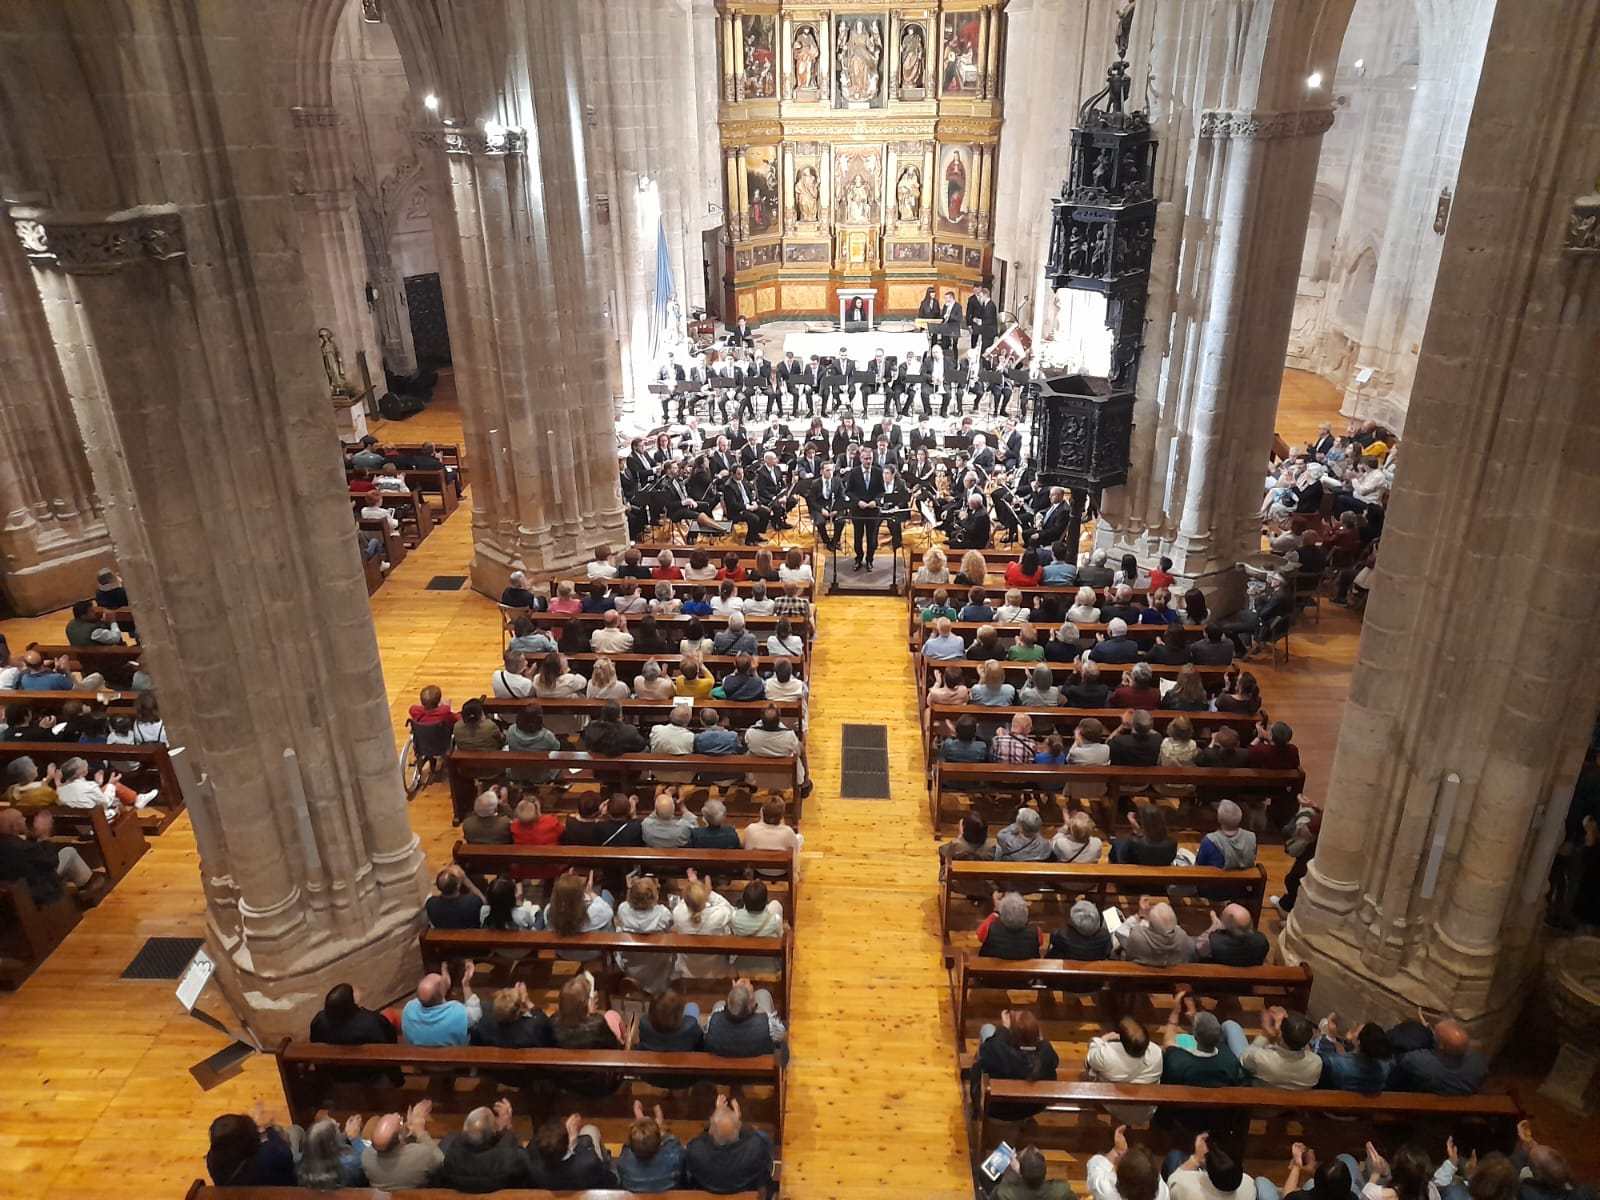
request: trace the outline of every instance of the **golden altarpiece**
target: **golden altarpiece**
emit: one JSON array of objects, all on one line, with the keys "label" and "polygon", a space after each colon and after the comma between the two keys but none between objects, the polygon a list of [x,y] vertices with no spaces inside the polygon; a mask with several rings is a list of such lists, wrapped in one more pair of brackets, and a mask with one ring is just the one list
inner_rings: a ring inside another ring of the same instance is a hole
[{"label": "golden altarpiece", "polygon": [[726,228],[721,269],[724,319],[836,313],[838,289],[876,287],[879,313],[913,314],[929,286],[954,290],[963,303],[972,287],[989,276],[992,254],[992,194],[1000,126],[1005,0],[958,0],[910,5],[841,0],[822,5],[773,0],[720,0],[718,21]]}]

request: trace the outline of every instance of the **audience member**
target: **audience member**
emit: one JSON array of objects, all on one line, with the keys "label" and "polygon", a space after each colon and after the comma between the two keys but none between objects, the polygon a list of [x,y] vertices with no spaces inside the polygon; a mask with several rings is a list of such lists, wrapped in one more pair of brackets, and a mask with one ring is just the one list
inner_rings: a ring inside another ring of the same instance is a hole
[{"label": "audience member", "polygon": [[398,1039],[398,1033],[393,1023],[380,1012],[361,1007],[361,993],[349,984],[339,983],[326,993],[323,1009],[313,1016],[309,1029],[309,1041],[316,1043],[338,1045],[394,1044]]},{"label": "audience member", "polygon": [[1152,967],[1165,967],[1194,961],[1194,945],[1192,937],[1179,926],[1175,912],[1169,903],[1163,900],[1151,901],[1148,897],[1141,901],[1139,914],[1124,921],[1113,935],[1124,959]]},{"label": "audience member", "polygon": [[1213,914],[1210,928],[1195,940],[1196,959],[1241,968],[1261,966],[1267,959],[1270,947],[1266,936],[1254,928],[1249,910],[1240,904],[1229,904],[1218,913]]},{"label": "audience member", "polygon": [[473,1193],[482,1193],[527,1186],[530,1181],[528,1159],[512,1125],[512,1108],[509,1100],[501,1097],[492,1108],[477,1107],[465,1117],[462,1133],[446,1136],[440,1147],[442,1158],[435,1182],[440,1187]]},{"label": "audience member", "polygon": [[1111,863],[1147,866],[1171,866],[1177,854],[1177,842],[1168,835],[1165,815],[1158,805],[1148,804],[1139,806],[1127,816],[1133,836],[1113,839],[1109,859]]},{"label": "audience member", "polygon": [[401,1031],[406,1043],[415,1046],[464,1046],[468,1044],[470,1029],[482,1016],[481,1002],[470,986],[475,967],[470,959],[464,964],[461,985],[462,1001],[448,1000],[450,981],[448,964],[441,965],[440,973],[425,975],[418,985],[416,997],[405,1004],[401,1015]]},{"label": "audience member", "polygon": [[1020,894],[1013,892],[1002,894],[995,891],[992,896],[994,909],[978,926],[979,954],[984,957],[1015,960],[1039,958],[1044,941],[1043,930],[1031,923],[1028,903]]},{"label": "audience member", "polygon": [[646,1116],[642,1102],[634,1100],[634,1119],[621,1152],[616,1162],[616,1172],[620,1187],[629,1192],[645,1194],[664,1193],[676,1189],[682,1181],[685,1168],[686,1149],[680,1140],[666,1131],[666,1124],[660,1104],[654,1105],[652,1116]]},{"label": "audience member", "polygon": [[[1036,1014],[1030,1009],[1008,1009],[1002,1010],[1000,1027],[985,1023],[980,1030],[978,1051],[968,1077],[973,1111],[980,1111],[983,1078],[1029,1081],[1056,1080],[1060,1057],[1051,1044],[1043,1038]],[[1021,1121],[1032,1117],[1042,1109],[1040,1105],[991,1103],[988,1114],[996,1121]]]},{"label": "audience member", "polygon": [[1091,962],[1104,961],[1112,956],[1113,947],[1111,934],[1100,911],[1091,900],[1077,900],[1069,910],[1068,925],[1051,933],[1045,957],[1074,961]]},{"label": "audience member", "polygon": [[738,1100],[719,1095],[706,1131],[691,1141],[685,1152],[684,1185],[715,1194],[731,1194],[752,1190],[765,1198],[772,1194],[773,1145],[765,1131],[742,1126]]},{"label": "audience member", "polygon": [[264,1115],[260,1124],[255,1116],[243,1114],[227,1114],[214,1119],[210,1126],[206,1166],[214,1184],[219,1187],[294,1187],[297,1183],[293,1152],[283,1130]]},{"label": "audience member", "polygon": [[1222,800],[1217,807],[1218,829],[1207,834],[1201,841],[1195,860],[1195,866],[1239,870],[1254,866],[1256,861],[1257,842],[1255,833],[1242,828],[1243,813],[1239,805],[1231,800]]}]

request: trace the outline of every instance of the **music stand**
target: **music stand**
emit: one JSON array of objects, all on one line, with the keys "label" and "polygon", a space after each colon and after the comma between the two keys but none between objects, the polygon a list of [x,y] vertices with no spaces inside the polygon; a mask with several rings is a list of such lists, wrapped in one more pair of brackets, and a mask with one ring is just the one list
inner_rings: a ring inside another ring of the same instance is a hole
[{"label": "music stand", "polygon": [[972,439],[970,435],[965,435],[958,433],[947,433],[943,439],[944,448],[960,451],[970,451]]},{"label": "music stand", "polygon": [[780,461],[788,455],[792,454],[799,449],[799,442],[791,437],[776,442],[772,448],[774,452],[778,454]]},{"label": "music stand", "polygon": [[958,343],[960,334],[963,328],[962,324],[958,322],[939,322],[928,326],[931,339],[940,342],[947,342],[952,348]]}]

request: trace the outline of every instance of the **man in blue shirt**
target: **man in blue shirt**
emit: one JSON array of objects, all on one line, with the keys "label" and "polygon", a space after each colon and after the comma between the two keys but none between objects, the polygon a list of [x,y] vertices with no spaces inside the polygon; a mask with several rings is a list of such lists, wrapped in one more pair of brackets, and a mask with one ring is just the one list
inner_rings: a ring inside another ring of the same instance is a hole
[{"label": "man in blue shirt", "polygon": [[481,1002],[469,986],[475,969],[470,958],[465,965],[461,986],[463,998],[460,1002],[447,999],[450,982],[448,965],[442,966],[440,973],[424,976],[417,989],[417,996],[406,1004],[402,1011],[401,1031],[406,1043],[415,1046],[433,1046],[452,1047],[468,1045],[468,1030],[481,1018]]},{"label": "man in blue shirt", "polygon": [[47,666],[37,650],[29,650],[23,657],[23,670],[16,685],[19,690],[55,691],[72,690],[76,686],[73,678],[69,673],[70,661],[66,656],[62,656]]},{"label": "man in blue shirt", "polygon": [[1394,1064],[1389,1081],[1390,1090],[1461,1096],[1477,1094],[1487,1077],[1487,1063],[1481,1054],[1471,1049],[1469,1036],[1465,1028],[1453,1019],[1446,1018],[1433,1026],[1433,1048],[1412,1050],[1400,1056]]},{"label": "man in blue shirt", "polygon": [[935,661],[965,661],[966,653],[966,644],[960,637],[952,633],[951,620],[941,617],[934,623],[934,635],[923,642],[922,655],[924,659]]},{"label": "man in blue shirt", "polygon": [[722,727],[719,714],[712,708],[705,708],[701,715],[702,729],[695,735],[694,754],[701,755],[731,756],[741,754],[742,744],[736,731]]},{"label": "man in blue shirt", "polygon": [[988,761],[989,747],[978,735],[976,719],[968,714],[959,718],[955,727],[955,737],[945,738],[941,744],[941,756],[944,761],[962,763],[980,763]]},{"label": "man in blue shirt", "polygon": [[1313,1041],[1312,1047],[1323,1061],[1323,1069],[1318,1085],[1320,1089],[1350,1091],[1373,1096],[1382,1092],[1387,1085],[1392,1055],[1392,1048],[1386,1031],[1379,1025],[1370,1022],[1358,1027],[1349,1038],[1340,1038],[1334,1014],[1325,1021],[1325,1031]]},{"label": "man in blue shirt", "polygon": [[725,698],[730,701],[753,701],[765,699],[765,686],[760,676],[755,673],[750,655],[741,652],[736,658],[734,671],[722,679],[721,686]]}]

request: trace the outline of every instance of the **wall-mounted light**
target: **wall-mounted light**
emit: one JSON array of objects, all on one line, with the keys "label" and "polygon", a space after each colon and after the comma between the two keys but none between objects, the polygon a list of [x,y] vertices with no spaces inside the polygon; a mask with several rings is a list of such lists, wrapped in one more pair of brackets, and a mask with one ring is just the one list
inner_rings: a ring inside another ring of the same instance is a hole
[{"label": "wall-mounted light", "polygon": [[430,93],[424,97],[423,102],[425,108],[431,112],[437,112],[440,105],[439,99],[436,94]]},{"label": "wall-mounted light", "polygon": [[645,192],[649,190],[652,185],[652,181],[648,175],[640,175],[638,179],[637,185],[639,192]]},{"label": "wall-mounted light", "polygon": [[1306,78],[1306,85],[1308,89],[1320,89],[1323,82],[1323,74],[1319,71],[1314,71]]},{"label": "wall-mounted light", "polygon": [[1357,58],[1352,65],[1354,70],[1358,72],[1364,71],[1364,58]]}]

